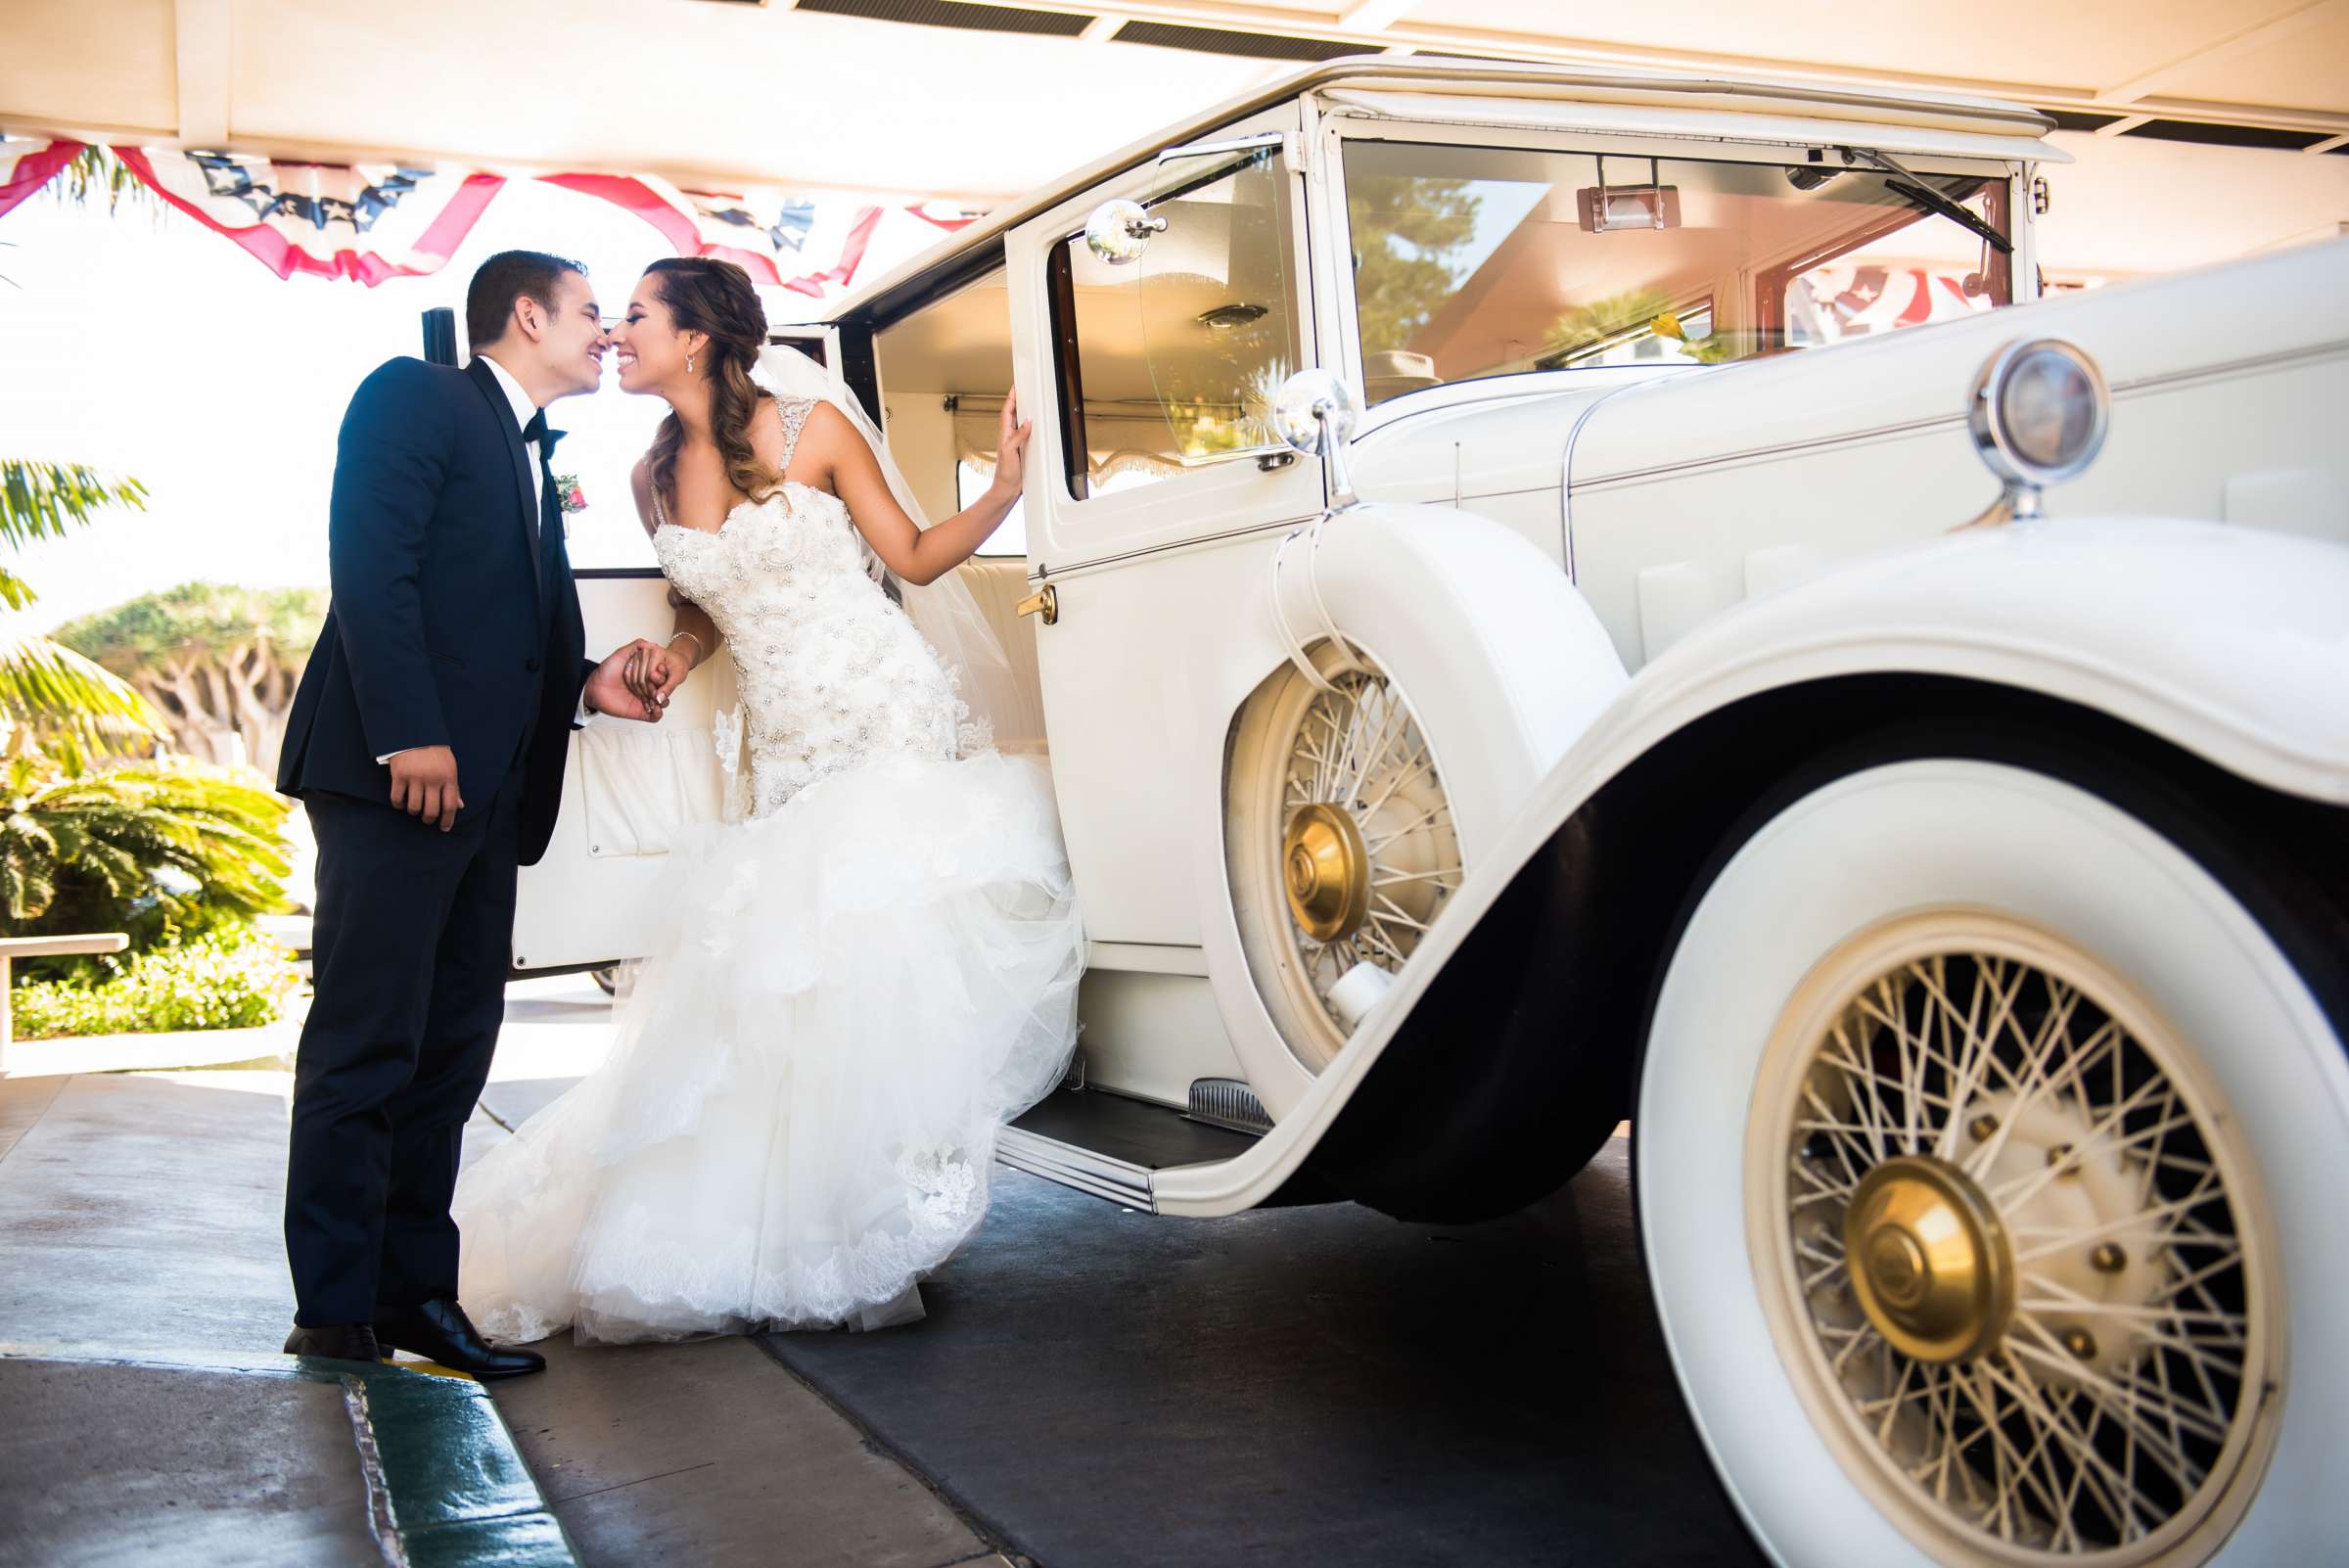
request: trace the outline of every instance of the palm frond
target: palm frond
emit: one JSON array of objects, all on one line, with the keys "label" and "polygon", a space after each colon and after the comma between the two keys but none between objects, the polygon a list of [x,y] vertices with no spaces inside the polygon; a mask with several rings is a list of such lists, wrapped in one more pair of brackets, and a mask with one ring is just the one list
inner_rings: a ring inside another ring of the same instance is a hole
[{"label": "palm frond", "polygon": [[64,730],[84,746],[119,755],[144,749],[149,741],[166,734],[165,718],[131,684],[90,660],[43,636],[0,638],[0,717],[41,733]]},{"label": "palm frond", "polygon": [[245,917],[282,907],[289,853],[281,832],[287,806],[269,790],[234,771],[177,759],[85,769],[49,762],[47,769],[11,766],[8,777],[20,796],[14,809],[0,819],[0,896],[11,922],[96,920],[98,929],[160,930],[224,915]]},{"label": "palm frond", "polygon": [[144,510],[148,492],[135,478],[112,479],[85,465],[18,458],[0,459],[0,542],[18,548],[43,537],[64,537],[71,528],[89,524],[98,510],[111,505]]},{"label": "palm frond", "polygon": [[75,206],[87,206],[95,194],[105,194],[110,213],[117,210],[126,200],[134,206],[155,203],[155,199],[136,174],[105,146],[88,143],[61,172],[51,187],[62,200]]}]

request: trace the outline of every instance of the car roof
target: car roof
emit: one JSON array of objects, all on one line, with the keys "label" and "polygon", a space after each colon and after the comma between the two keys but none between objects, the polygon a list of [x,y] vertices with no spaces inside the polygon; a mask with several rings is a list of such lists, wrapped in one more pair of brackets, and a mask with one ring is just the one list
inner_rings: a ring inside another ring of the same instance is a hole
[{"label": "car roof", "polygon": [[1792,112],[1865,122],[1869,118],[1922,121],[2031,142],[2056,126],[2049,115],[2011,102],[1892,85],[1820,83],[1760,76],[1423,56],[1363,55],[1321,62],[1213,106],[999,206],[848,296],[808,324],[842,322],[857,317],[890,319],[916,297],[927,298],[941,273],[961,276],[1008,231],[1077,193],[1148,161],[1161,150],[1313,90],[1355,87],[1408,93],[1498,91],[1512,97],[1685,103],[1700,98],[1711,109],[1781,115]]}]

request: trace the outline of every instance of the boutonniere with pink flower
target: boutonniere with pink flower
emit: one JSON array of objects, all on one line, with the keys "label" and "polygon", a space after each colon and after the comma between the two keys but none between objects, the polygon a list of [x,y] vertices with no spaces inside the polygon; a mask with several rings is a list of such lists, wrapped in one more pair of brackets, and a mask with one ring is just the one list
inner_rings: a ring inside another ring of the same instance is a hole
[{"label": "boutonniere with pink flower", "polygon": [[576,475],[554,475],[554,481],[562,513],[567,516],[586,509],[587,502]]}]

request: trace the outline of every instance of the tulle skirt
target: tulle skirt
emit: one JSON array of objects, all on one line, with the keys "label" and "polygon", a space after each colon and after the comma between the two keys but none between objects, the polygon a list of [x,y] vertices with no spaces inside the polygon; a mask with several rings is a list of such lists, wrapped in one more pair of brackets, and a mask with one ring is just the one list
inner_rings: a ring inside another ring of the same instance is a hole
[{"label": "tulle skirt", "polygon": [[984,1217],[997,1129],[1055,1085],[1073,1051],[1083,938],[1046,778],[1038,760],[986,753],[957,761],[893,757],[818,780],[767,817],[704,828],[674,853],[664,898],[675,914],[620,1010],[617,1044],[605,1063],[464,1173],[456,1189],[463,1303],[485,1333],[527,1342],[570,1325],[583,1341],[675,1339],[761,1327],[869,1326],[918,1314],[914,1283],[948,1258]]}]

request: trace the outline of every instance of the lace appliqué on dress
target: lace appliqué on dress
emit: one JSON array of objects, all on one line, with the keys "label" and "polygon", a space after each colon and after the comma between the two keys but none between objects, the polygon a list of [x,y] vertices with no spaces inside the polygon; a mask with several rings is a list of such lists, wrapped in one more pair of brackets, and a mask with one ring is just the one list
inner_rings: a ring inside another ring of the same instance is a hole
[{"label": "lace appliqu\u00e9 on dress", "polygon": [[905,614],[862,569],[861,539],[838,496],[789,481],[762,500],[738,505],[715,531],[668,527],[656,533],[657,551],[671,581],[717,624],[736,673],[751,764],[747,807],[730,816],[764,817],[821,778],[890,756],[967,758],[989,749],[992,737],[956,693],[957,673],[946,669]]},{"label": "lace appliqu\u00e9 on dress", "polygon": [[732,708],[713,713],[713,744],[724,780],[721,819],[728,822],[739,822],[748,813],[750,797],[749,784],[741,768],[744,728],[742,707],[738,704]]}]

